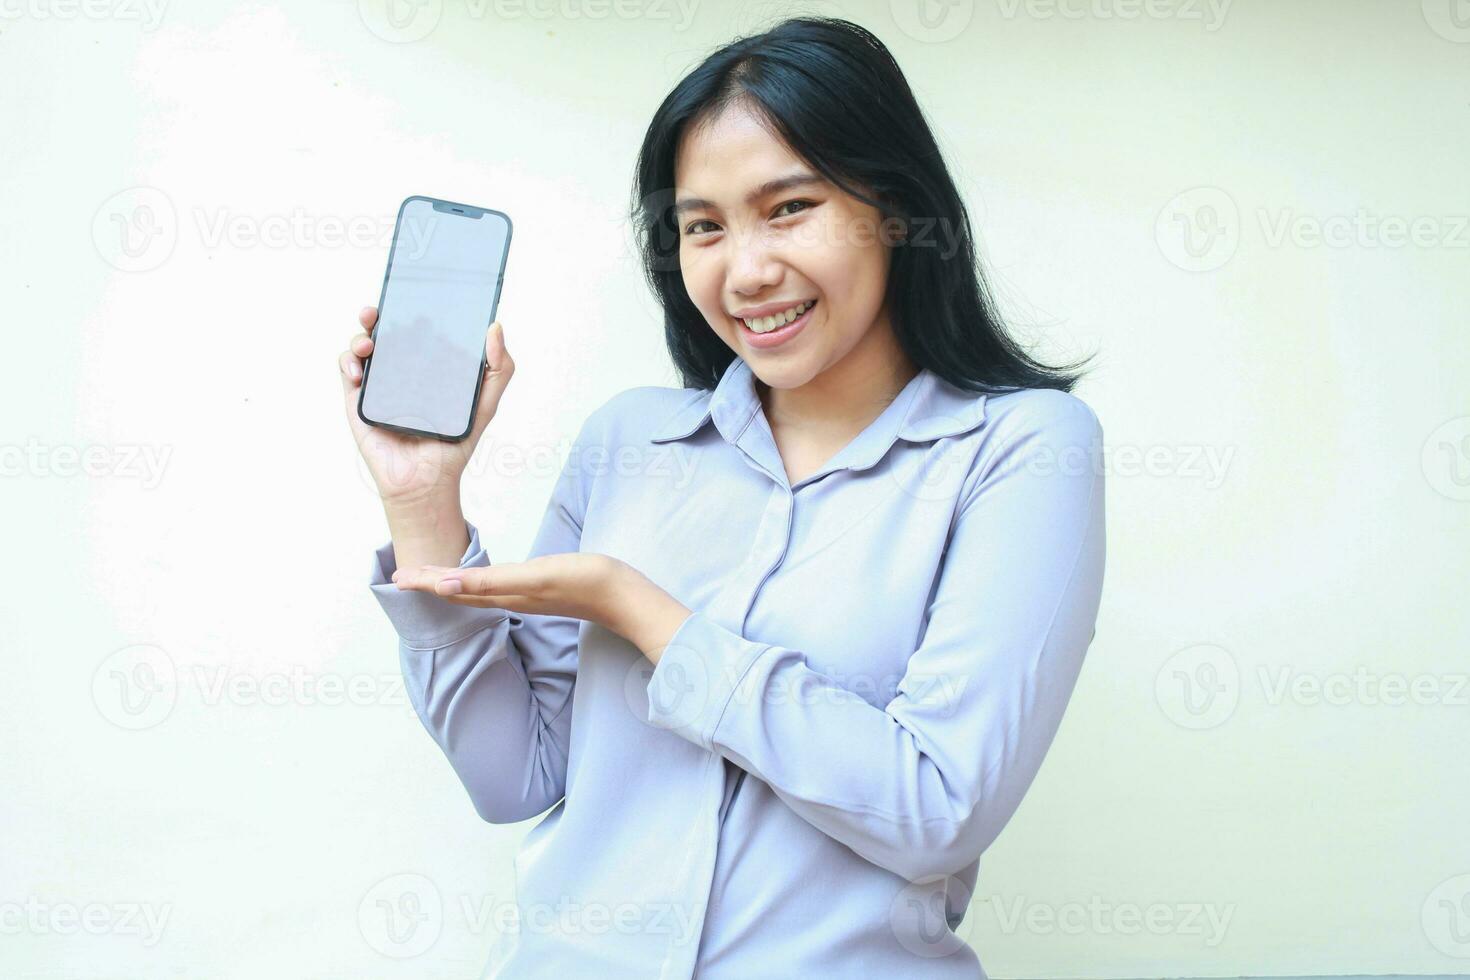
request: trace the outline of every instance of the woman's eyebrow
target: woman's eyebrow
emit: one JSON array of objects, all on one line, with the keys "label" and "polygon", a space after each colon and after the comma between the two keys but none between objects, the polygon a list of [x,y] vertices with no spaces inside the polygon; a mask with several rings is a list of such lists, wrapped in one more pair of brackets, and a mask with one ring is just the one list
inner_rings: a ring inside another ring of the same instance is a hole
[{"label": "woman's eyebrow", "polygon": [[[744,202],[748,205],[770,195],[796,187],[825,183],[821,177],[808,172],[799,172],[768,181],[760,185],[746,195]],[[717,205],[710,201],[702,198],[686,197],[676,201],[673,210],[675,217],[689,210],[710,209],[717,209]]]}]

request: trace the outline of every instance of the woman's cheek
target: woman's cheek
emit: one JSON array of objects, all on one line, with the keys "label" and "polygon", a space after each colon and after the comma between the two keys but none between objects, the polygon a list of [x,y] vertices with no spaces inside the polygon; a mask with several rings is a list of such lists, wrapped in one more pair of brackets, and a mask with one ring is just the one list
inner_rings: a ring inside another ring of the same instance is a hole
[{"label": "woman's cheek", "polygon": [[794,245],[806,253],[817,252],[829,246],[833,240],[833,223],[830,218],[822,221],[810,220],[802,223],[792,230],[791,240]]},{"label": "woman's cheek", "polygon": [[695,251],[690,249],[682,249],[679,258],[682,277],[686,291],[697,307],[703,310],[708,306],[711,296],[710,284],[706,281],[710,278],[707,265]]}]

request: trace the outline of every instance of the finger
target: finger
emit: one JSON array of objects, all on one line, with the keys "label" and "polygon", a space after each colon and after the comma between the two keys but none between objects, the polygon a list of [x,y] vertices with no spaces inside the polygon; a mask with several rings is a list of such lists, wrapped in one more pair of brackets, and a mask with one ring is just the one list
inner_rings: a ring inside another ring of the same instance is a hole
[{"label": "finger", "polygon": [[[424,565],[407,573],[410,586],[441,595],[482,596],[503,596],[527,591],[530,578],[520,567],[521,563],[510,562],[491,566],[479,566],[466,568]],[[458,582],[458,589],[449,589],[447,582]]]},{"label": "finger", "polygon": [[352,336],[349,341],[349,350],[359,357],[365,357],[369,355],[373,349],[374,343],[371,337],[364,333],[359,333]]},{"label": "finger", "polygon": [[457,575],[447,572],[441,575],[426,573],[415,575],[394,575],[394,582],[400,591],[416,591],[437,596],[451,602],[483,608],[498,608],[517,609],[530,600],[522,596],[506,596],[465,592],[463,582]]},{"label": "finger", "polygon": [[342,379],[344,390],[349,392],[355,389],[361,381],[362,375],[361,361],[349,351],[339,355],[339,369]]},{"label": "finger", "polygon": [[475,433],[476,439],[496,413],[502,396],[513,374],[515,365],[505,343],[503,323],[496,319],[487,332],[485,347],[486,371],[475,419]]},{"label": "finger", "polygon": [[370,334],[377,321],[378,315],[378,311],[376,307],[372,306],[367,306],[360,310],[358,319],[360,324]]},{"label": "finger", "polygon": [[436,594],[440,583],[452,577],[458,580],[463,569],[435,566],[419,566],[411,568],[399,568],[393,573],[392,580],[400,590],[413,590]]},{"label": "finger", "polygon": [[439,581],[451,572],[459,572],[457,568],[433,566],[411,566],[397,568],[392,574],[392,581],[401,588],[413,588],[432,592]]},{"label": "finger", "polygon": [[430,581],[430,590],[441,596],[480,596],[489,595],[492,591],[488,575],[489,569],[485,567],[465,568],[443,568],[436,566],[425,566],[423,572]]},{"label": "finger", "polygon": [[493,373],[510,373],[514,367],[505,341],[503,323],[497,319],[487,331],[485,347],[486,351],[487,371]]},{"label": "finger", "polygon": [[[391,579],[400,590],[422,592],[435,595],[451,603],[482,608],[500,608],[512,611],[537,612],[541,607],[527,595],[517,594],[497,594],[492,591],[474,592],[467,591],[464,586],[465,580],[475,578],[471,573],[487,571],[483,568],[453,568],[445,566],[420,566],[412,569],[397,569]],[[440,583],[449,581],[461,582],[460,592],[445,594],[439,590]],[[485,584],[478,583],[476,589],[486,589]]]},{"label": "finger", "polygon": [[438,594],[436,590],[437,580],[430,580],[420,577],[401,577],[396,579],[395,583],[398,591],[416,591],[432,595]]}]

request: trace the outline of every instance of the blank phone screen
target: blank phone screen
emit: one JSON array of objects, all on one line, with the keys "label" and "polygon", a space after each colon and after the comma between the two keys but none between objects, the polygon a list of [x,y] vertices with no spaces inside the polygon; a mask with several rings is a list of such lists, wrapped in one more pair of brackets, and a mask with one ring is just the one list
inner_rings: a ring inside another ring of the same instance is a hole
[{"label": "blank phone screen", "polygon": [[361,399],[361,412],[368,421],[456,440],[468,434],[481,372],[487,330],[494,317],[511,229],[508,218],[494,211],[415,197],[405,202],[398,217],[392,247]]}]

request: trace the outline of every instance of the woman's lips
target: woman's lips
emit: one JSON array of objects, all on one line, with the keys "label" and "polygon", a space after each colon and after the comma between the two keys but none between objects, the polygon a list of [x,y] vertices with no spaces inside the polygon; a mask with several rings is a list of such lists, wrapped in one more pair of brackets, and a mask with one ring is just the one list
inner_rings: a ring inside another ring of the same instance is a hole
[{"label": "woman's lips", "polygon": [[810,307],[795,320],[788,324],[765,333],[759,333],[746,326],[743,320],[736,318],[736,322],[744,340],[749,346],[760,349],[773,348],[787,342],[799,333],[809,321],[818,303],[814,301]]}]

